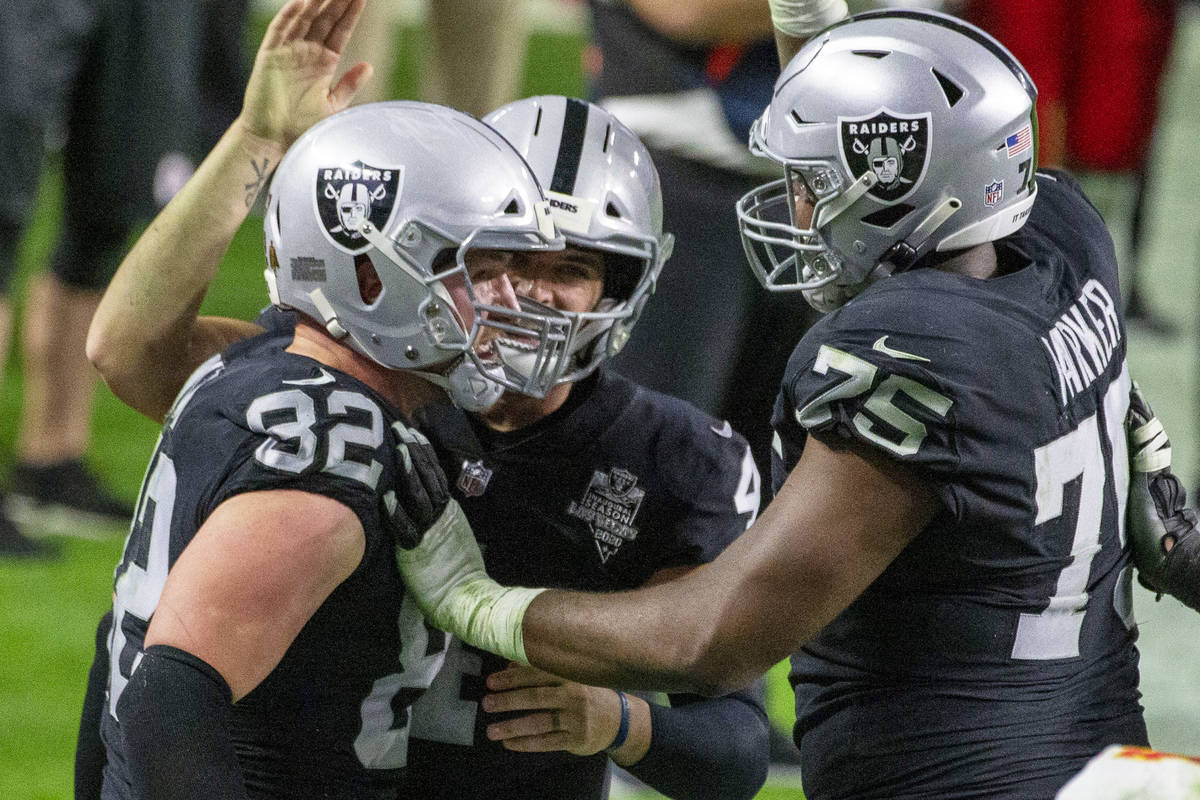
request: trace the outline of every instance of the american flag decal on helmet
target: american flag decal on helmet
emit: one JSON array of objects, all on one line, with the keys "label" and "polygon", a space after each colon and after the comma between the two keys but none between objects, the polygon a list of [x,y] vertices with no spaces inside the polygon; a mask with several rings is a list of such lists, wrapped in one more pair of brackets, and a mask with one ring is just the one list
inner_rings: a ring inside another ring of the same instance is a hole
[{"label": "american flag decal on helmet", "polygon": [[1005,143],[1007,150],[1007,154],[1010,159],[1026,151],[1032,146],[1032,135],[1031,126],[1027,124],[1017,132],[1007,137]]}]

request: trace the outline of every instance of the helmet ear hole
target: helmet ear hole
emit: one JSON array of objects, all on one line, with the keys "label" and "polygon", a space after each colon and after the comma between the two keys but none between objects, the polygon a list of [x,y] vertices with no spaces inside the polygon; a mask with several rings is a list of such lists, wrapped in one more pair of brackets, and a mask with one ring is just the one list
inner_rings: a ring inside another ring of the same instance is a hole
[{"label": "helmet ear hole", "polygon": [[504,211],[505,215],[520,215],[520,206],[515,198],[509,202]]},{"label": "helmet ear hole", "polygon": [[355,255],[355,267],[360,297],[365,305],[370,305],[376,301],[382,292],[383,287],[382,282],[370,258],[366,253]]}]

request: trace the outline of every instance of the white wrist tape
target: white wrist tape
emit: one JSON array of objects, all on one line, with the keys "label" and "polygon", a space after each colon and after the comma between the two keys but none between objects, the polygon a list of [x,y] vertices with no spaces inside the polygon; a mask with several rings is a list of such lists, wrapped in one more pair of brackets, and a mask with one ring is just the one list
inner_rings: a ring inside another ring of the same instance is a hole
[{"label": "white wrist tape", "polygon": [[807,38],[847,16],[848,10],[845,0],[769,0],[772,21],[776,29],[783,34],[799,38]]},{"label": "white wrist tape", "polygon": [[527,606],[543,589],[511,588],[503,587],[487,576],[482,557],[473,533],[458,503],[451,499],[443,513],[424,535],[420,545],[410,550],[397,549],[397,563],[407,588],[430,623],[442,630],[453,633],[468,643],[521,663],[527,663],[522,636],[522,621]]}]

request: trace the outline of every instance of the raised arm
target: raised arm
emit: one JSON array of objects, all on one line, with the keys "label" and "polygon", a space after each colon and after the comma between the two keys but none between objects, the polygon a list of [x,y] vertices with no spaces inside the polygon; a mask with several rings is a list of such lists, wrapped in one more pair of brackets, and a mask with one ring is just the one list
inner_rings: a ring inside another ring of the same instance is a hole
[{"label": "raised arm", "polygon": [[242,112],[188,182],[149,226],[123,261],[100,302],[88,333],[87,354],[114,393],[131,407],[159,421],[194,367],[228,344],[259,331],[251,322],[218,318],[198,319],[199,306],[228,246],[284,152],[303,131],[324,117],[347,106],[358,87],[372,74],[369,64],[357,63],[335,83],[333,79],[339,56],[361,11],[364,0],[290,0],[272,20],[258,52],[246,92]]},{"label": "raised arm", "polygon": [[812,35],[846,16],[848,11],[846,0],[769,0],[770,11],[781,65],[786,65]]}]

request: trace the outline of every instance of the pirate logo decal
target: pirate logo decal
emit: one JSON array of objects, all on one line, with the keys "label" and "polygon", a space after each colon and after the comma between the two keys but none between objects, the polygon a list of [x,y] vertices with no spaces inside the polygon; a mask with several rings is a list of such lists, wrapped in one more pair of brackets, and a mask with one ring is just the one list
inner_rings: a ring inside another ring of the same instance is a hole
[{"label": "pirate logo decal", "polygon": [[879,181],[867,193],[888,203],[901,200],[919,186],[926,171],[929,140],[930,114],[904,116],[882,109],[870,116],[859,118],[839,118],[839,145],[843,163],[855,180],[870,170],[874,172]]},{"label": "pirate logo decal", "polygon": [[637,487],[637,476],[625,469],[614,467],[607,472],[595,471],[581,501],[571,501],[567,513],[588,523],[602,562],[606,563],[624,542],[635,540],[639,531],[633,524],[645,494],[645,490]]},{"label": "pirate logo decal", "polygon": [[378,167],[356,161],[348,165],[319,168],[316,182],[316,206],[319,218],[328,237],[340,248],[351,254],[362,253],[371,246],[358,230],[364,220],[369,221],[378,229],[385,228],[392,216],[401,190],[403,167]]}]

